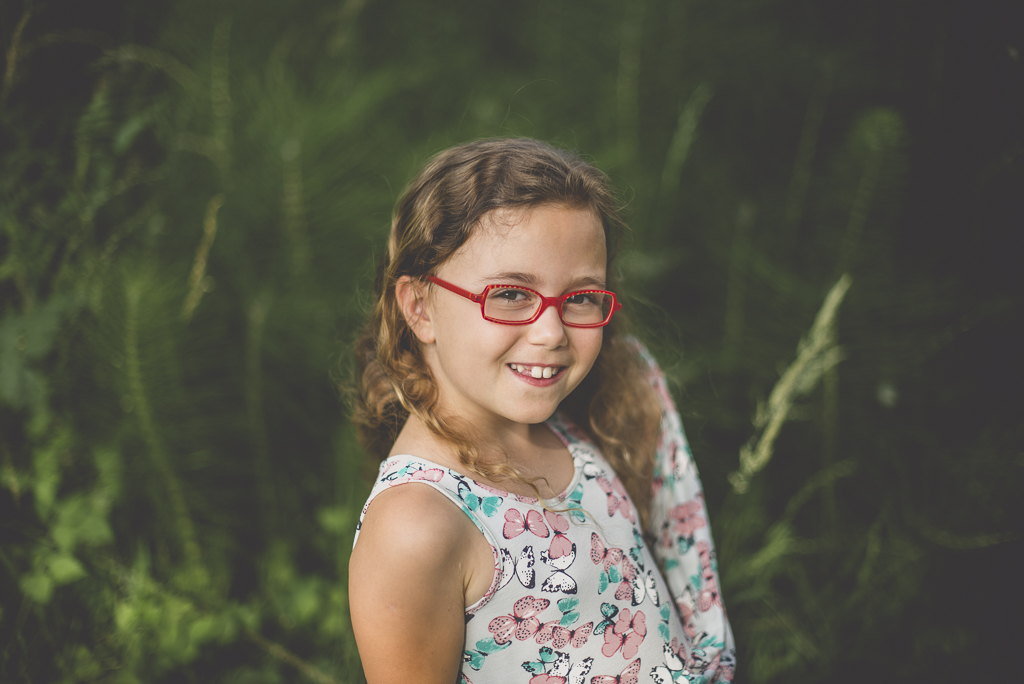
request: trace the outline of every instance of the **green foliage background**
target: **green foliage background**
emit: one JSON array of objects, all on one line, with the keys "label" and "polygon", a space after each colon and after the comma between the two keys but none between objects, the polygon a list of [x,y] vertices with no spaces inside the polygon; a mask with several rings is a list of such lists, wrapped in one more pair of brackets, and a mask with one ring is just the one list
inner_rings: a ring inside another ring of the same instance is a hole
[{"label": "green foliage background", "polygon": [[[739,646],[739,682],[996,681],[1008,670],[1019,637],[1024,432],[1021,360],[1024,78],[1021,7],[1014,2],[761,0],[485,1],[348,0],[6,1],[0,4],[0,40],[6,57],[0,100],[0,673],[2,682],[362,681],[347,614],[346,565],[354,527],[373,469],[355,442],[330,371],[346,374],[349,347],[369,303],[371,275],[399,189],[430,154],[456,142],[493,135],[528,135],[580,150],[613,176],[627,205],[634,239],[620,263],[628,308],[673,380],[707,491],[725,597]],[[839,312],[832,368],[821,367],[790,410],[770,460],[742,494],[729,484],[743,445],[759,435],[751,421],[793,358],[826,293],[843,272],[853,284]]]}]

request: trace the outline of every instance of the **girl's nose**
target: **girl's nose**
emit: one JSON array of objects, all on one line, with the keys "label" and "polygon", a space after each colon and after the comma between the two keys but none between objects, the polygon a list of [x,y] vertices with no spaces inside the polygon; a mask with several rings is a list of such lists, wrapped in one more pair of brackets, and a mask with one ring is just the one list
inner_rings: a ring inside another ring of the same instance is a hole
[{"label": "girl's nose", "polygon": [[565,345],[568,341],[565,328],[559,316],[559,312],[555,306],[549,306],[538,319],[528,326],[528,341],[549,348],[555,348]]}]

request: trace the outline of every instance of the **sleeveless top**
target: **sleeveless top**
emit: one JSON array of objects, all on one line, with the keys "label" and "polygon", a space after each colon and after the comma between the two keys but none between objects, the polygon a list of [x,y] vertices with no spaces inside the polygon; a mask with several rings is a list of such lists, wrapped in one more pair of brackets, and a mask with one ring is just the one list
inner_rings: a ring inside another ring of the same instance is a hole
[{"label": "sleeveless top", "polygon": [[641,532],[639,517],[620,480],[595,445],[559,413],[546,422],[568,448],[574,462],[574,477],[559,498],[545,501],[509,493],[478,482],[458,472],[411,455],[394,456],[384,461],[359,521],[379,492],[408,483],[428,485],[445,496],[471,519],[492,548],[495,569],[491,586],[480,600],[465,609],[466,633],[460,681],[469,683],[512,682],[527,684],[621,684],[685,682],[696,684],[731,681],[735,659],[731,633],[718,590],[717,569],[699,480],[663,377],[644,348],[632,342],[660,396],[664,410],[654,480],[651,521],[659,536],[652,553]]}]

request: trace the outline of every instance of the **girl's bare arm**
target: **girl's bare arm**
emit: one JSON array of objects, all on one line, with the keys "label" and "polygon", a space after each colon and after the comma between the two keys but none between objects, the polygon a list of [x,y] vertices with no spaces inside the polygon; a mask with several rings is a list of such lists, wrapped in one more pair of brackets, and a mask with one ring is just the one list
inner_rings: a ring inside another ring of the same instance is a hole
[{"label": "girl's bare arm", "polygon": [[353,627],[368,684],[419,682],[451,684],[457,679],[464,646],[465,622],[465,593],[474,573],[471,555],[475,544],[484,543],[481,534],[465,514],[438,492],[425,485],[407,484],[380,493],[373,501],[365,515],[359,537],[350,559],[349,600]]}]

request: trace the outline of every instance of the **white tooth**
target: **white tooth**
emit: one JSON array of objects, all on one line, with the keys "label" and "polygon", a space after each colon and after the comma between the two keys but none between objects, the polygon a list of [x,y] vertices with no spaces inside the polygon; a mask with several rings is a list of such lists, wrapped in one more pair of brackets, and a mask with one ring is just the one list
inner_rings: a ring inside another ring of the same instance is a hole
[{"label": "white tooth", "polygon": [[518,372],[519,370],[519,368],[517,364],[510,364],[510,366],[514,371]]},{"label": "white tooth", "polygon": [[531,374],[533,378],[538,379],[542,377],[543,373],[541,367],[537,366],[533,366]]},{"label": "white tooth", "polygon": [[552,377],[553,371],[554,370],[550,367],[545,367],[543,370],[543,377],[546,379]]}]

